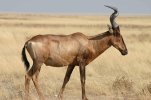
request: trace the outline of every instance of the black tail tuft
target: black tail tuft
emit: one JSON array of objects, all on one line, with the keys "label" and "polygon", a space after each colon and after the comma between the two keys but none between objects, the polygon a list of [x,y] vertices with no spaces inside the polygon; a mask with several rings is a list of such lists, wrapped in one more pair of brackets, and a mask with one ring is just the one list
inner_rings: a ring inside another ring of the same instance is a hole
[{"label": "black tail tuft", "polygon": [[22,60],[25,66],[26,70],[27,72],[28,70],[30,66],[30,65],[27,59],[25,49],[25,45],[22,50]]}]

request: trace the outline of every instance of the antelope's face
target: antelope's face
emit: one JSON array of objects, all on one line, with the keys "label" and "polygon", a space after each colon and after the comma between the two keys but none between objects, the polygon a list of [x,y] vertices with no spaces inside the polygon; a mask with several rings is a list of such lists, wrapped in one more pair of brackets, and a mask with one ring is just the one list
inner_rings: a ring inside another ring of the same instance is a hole
[{"label": "antelope's face", "polygon": [[128,54],[128,51],[124,42],[122,35],[120,34],[120,30],[119,25],[115,22],[115,18],[119,15],[118,9],[115,7],[104,5],[107,7],[114,10],[114,14],[113,12],[112,15],[110,17],[110,21],[112,26],[108,25],[109,31],[112,35],[111,42],[110,40],[111,44],[112,45],[121,52],[122,55],[124,55]]},{"label": "antelope's face", "polygon": [[120,30],[118,26],[117,28],[113,29],[113,36],[111,40],[111,44],[117,49],[121,52],[122,55],[127,55],[128,53],[128,51],[124,42],[122,35],[120,34]]}]

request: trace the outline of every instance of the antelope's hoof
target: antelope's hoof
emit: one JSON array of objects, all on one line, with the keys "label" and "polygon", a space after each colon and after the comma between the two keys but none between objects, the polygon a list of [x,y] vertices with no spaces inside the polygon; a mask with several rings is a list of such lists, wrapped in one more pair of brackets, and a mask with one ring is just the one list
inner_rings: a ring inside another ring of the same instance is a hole
[{"label": "antelope's hoof", "polygon": [[86,96],[85,98],[81,99],[84,100],[88,100]]},{"label": "antelope's hoof", "polygon": [[62,94],[58,94],[57,96],[59,100],[63,100],[63,98]]}]

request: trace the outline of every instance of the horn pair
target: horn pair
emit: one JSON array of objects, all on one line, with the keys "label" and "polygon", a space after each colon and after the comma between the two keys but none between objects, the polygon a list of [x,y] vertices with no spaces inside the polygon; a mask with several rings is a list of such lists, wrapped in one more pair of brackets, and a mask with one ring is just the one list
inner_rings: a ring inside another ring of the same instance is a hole
[{"label": "horn pair", "polygon": [[113,10],[114,10],[114,14],[113,12],[111,16],[110,15],[110,20],[112,27],[113,28],[117,28],[119,25],[115,22],[115,18],[119,15],[118,9],[115,7],[110,6],[106,5],[105,6],[107,7]]}]

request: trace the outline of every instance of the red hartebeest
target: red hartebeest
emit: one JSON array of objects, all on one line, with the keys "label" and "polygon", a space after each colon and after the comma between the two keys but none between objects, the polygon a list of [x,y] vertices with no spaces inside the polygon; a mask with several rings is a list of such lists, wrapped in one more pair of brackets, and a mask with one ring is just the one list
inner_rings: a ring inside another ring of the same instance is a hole
[{"label": "red hartebeest", "polygon": [[[68,66],[67,70],[62,87],[60,91],[58,96],[62,99],[63,97],[63,92],[67,83],[69,80],[72,72],[75,66],[79,66],[81,83],[82,91],[82,100],[88,100],[85,93],[85,80],[86,78],[85,73],[86,75],[85,67],[97,57],[101,54],[107,49],[112,46],[119,50],[120,51],[122,55],[126,55],[128,52],[125,44],[121,34],[120,33],[120,29],[118,25],[115,21],[115,19],[118,15],[118,11],[117,8],[109,6],[105,6],[114,10],[114,13],[110,16],[110,20],[112,27],[109,26],[109,31],[104,32],[104,33],[93,36],[87,36],[81,33],[74,33],[70,35],[39,35],[35,36],[26,42],[22,50],[22,59],[25,65],[27,70],[27,74],[25,76],[25,95],[26,99],[29,99],[29,84],[31,79],[32,79],[40,99],[44,100],[44,98],[39,88],[38,79],[38,75],[39,75],[42,64],[49,66],[59,67]],[[29,66],[30,66],[26,56],[25,50],[26,48],[28,52],[33,61],[33,64],[30,70],[28,72]]]}]

